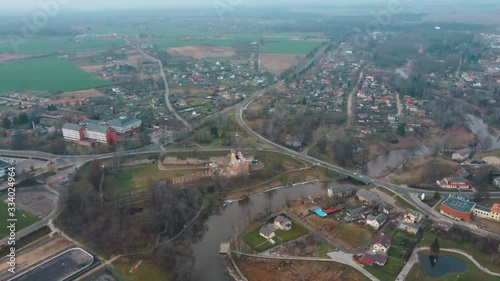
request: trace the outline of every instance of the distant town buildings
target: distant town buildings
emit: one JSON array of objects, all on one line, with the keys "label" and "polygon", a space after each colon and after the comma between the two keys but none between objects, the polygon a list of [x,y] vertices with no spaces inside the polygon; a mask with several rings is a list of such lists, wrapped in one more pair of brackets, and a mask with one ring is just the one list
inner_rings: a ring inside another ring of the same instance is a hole
[{"label": "distant town buildings", "polygon": [[128,117],[130,118],[122,118],[114,119],[108,122],[104,122],[96,120],[86,119],[81,121],[79,124],[69,123],[64,124],[62,128],[63,136],[66,141],[72,142],[76,142],[83,145],[90,145],[93,143],[99,143],[116,144],[118,141],[118,136],[122,136],[129,135],[141,129],[141,120]]}]

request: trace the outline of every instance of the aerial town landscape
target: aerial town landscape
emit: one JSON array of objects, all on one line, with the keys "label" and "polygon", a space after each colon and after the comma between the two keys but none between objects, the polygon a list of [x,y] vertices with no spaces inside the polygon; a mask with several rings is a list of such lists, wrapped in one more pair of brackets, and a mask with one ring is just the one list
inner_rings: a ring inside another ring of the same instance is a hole
[{"label": "aerial town landscape", "polygon": [[397,0],[323,1],[268,1],[190,0],[174,4],[169,1],[21,0],[0,6],[0,281],[251,281],[330,280],[363,281],[500,280],[500,17],[500,4],[496,1]]}]

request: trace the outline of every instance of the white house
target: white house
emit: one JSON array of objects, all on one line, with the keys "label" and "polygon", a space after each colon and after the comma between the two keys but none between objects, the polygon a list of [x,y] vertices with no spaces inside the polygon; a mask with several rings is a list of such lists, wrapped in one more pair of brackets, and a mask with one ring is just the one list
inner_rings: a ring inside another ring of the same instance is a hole
[{"label": "white house", "polygon": [[366,220],[366,224],[373,227],[374,229],[378,229],[386,222],[387,218],[384,214],[380,214],[376,216],[370,215],[368,215]]},{"label": "white house", "polygon": [[385,235],[383,233],[379,235],[374,239],[373,249],[384,253],[388,251],[391,245],[391,240],[389,236]]},{"label": "white house", "polygon": [[259,231],[260,236],[264,237],[266,239],[272,239],[274,236],[275,238],[275,232],[274,234],[275,229],[274,225],[273,225],[267,224],[269,225],[262,226]]},{"label": "white house", "polygon": [[290,230],[292,227],[292,223],[289,219],[282,215],[278,215],[274,220],[274,224],[278,229],[285,230]]}]

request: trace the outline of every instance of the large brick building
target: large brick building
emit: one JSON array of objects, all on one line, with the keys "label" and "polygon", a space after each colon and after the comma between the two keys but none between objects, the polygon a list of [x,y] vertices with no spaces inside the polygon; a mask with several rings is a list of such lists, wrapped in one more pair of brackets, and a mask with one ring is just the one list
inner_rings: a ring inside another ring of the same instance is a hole
[{"label": "large brick building", "polygon": [[440,213],[456,220],[460,220],[468,222],[472,221],[473,217],[473,212],[476,206],[476,204],[470,201],[464,197],[453,195],[449,195],[449,197],[442,202],[439,207]]}]

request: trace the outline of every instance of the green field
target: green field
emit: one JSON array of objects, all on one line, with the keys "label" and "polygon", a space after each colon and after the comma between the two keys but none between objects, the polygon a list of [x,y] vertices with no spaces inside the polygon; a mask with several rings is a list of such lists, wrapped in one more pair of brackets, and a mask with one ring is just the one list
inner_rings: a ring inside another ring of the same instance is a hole
[{"label": "green field", "polygon": [[19,90],[17,91],[49,91],[51,92],[79,90],[109,85],[112,83],[95,78],[90,74],[85,72],[70,62],[56,57],[39,58],[11,61],[0,64],[0,92]]},{"label": "green field", "polygon": [[[37,216],[22,210],[17,209],[16,216],[17,221],[16,224],[16,232],[31,225],[40,220]],[[7,227],[10,222],[7,221],[8,217],[8,205],[4,202],[0,202],[0,238],[6,237],[9,235],[9,231]]]},{"label": "green field", "polygon": [[159,280],[166,281],[171,279],[167,273],[164,268],[152,262],[147,260],[143,260],[136,269],[132,270],[139,262],[141,260],[125,260],[121,259],[113,263],[117,274],[118,274],[127,281]]},{"label": "green field", "polygon": [[304,235],[308,234],[308,230],[303,226],[295,221],[292,221],[292,228],[290,231],[278,230],[274,231],[276,236],[272,239],[276,242],[274,245],[269,242],[263,237],[259,233],[260,225],[257,225],[256,228],[243,235],[243,240],[256,251],[260,252],[288,241],[295,239]]},{"label": "green field", "polygon": [[364,270],[365,269],[379,279],[379,280],[384,281],[391,281],[395,280],[404,266],[404,262],[402,260],[398,259],[388,256],[386,264],[382,267],[382,266],[375,265],[369,266],[364,266]]},{"label": "green field", "polygon": [[121,39],[94,39],[84,42],[77,43],[70,37],[58,37],[56,38],[36,38],[26,41],[19,41],[23,43],[17,44],[17,49],[8,41],[4,41],[4,43],[0,43],[0,53],[9,53],[30,54],[45,54],[59,51],[66,52],[72,52],[88,50],[106,50],[125,45],[125,42]]},{"label": "green field", "polygon": [[[114,176],[114,188],[118,193],[131,192],[143,189],[147,187],[149,181],[158,180],[166,177],[166,171],[160,171],[157,164],[153,164],[149,165],[145,165],[123,168],[116,172]],[[185,174],[179,175],[181,176]]]},{"label": "green field", "polygon": [[322,42],[312,41],[307,41],[291,40],[287,38],[266,38],[266,43],[263,47],[262,50],[263,53],[286,54],[307,54],[320,44]]}]

